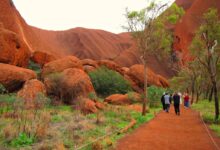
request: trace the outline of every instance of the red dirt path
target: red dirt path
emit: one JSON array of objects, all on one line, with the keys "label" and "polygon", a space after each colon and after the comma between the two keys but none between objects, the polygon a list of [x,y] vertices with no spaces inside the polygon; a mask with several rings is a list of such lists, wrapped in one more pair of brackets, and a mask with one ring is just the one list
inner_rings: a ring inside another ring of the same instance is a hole
[{"label": "red dirt path", "polygon": [[[135,131],[129,135],[119,140],[116,150],[218,150],[213,143],[211,139],[206,131],[204,126],[200,118],[198,113],[191,110],[192,109],[187,109],[181,108],[181,115],[177,116],[174,114],[173,107],[171,107],[171,112],[169,113],[161,112],[155,119],[150,122],[143,125]],[[214,135],[214,137],[219,147],[220,145],[219,140]]]}]

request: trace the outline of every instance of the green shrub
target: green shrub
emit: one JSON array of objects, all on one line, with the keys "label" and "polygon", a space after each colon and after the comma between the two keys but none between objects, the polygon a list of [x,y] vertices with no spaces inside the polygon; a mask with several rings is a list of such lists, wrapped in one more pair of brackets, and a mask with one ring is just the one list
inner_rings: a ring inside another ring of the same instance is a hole
[{"label": "green shrub", "polygon": [[[132,103],[136,103],[140,102],[139,97],[135,96],[135,92],[128,92],[127,95],[128,95],[128,99],[132,101]],[[140,95],[140,99],[142,99],[142,95]]]},{"label": "green shrub", "polygon": [[24,133],[20,133],[19,136],[11,141],[10,145],[14,147],[18,147],[27,146],[33,144],[35,140],[33,136],[29,137],[28,135]]},{"label": "green shrub", "polygon": [[64,121],[63,120],[62,116],[58,115],[55,115],[51,117],[51,118],[52,123],[56,123]]},{"label": "green shrub", "polygon": [[41,66],[38,64],[30,60],[28,65],[28,69],[30,69],[36,72],[37,75],[39,75],[41,71]]},{"label": "green shrub", "polygon": [[158,107],[160,106],[160,102],[161,96],[162,96],[164,91],[166,90],[160,87],[152,86],[151,86],[147,88],[149,103],[150,103],[150,107]]},{"label": "green shrub", "polygon": [[97,100],[97,98],[96,93],[92,92],[91,91],[88,95],[88,98],[92,100]]},{"label": "green shrub", "polygon": [[12,106],[14,103],[16,99],[16,95],[12,94],[0,94],[0,114],[2,114],[11,110],[12,110]]},{"label": "green shrub", "polygon": [[92,81],[94,87],[97,93],[101,95],[105,96],[117,93],[125,94],[126,93],[129,91],[131,91],[131,87],[129,83],[118,73],[105,67],[101,67],[96,70],[92,72],[89,73],[89,75]]},{"label": "green shrub", "polygon": [[6,88],[1,84],[0,85],[0,94],[3,94],[7,92]]}]

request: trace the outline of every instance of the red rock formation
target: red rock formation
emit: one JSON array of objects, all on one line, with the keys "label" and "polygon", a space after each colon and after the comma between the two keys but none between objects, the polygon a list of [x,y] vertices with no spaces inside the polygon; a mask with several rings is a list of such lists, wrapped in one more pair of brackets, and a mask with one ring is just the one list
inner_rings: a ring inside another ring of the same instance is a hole
[{"label": "red rock formation", "polygon": [[3,84],[5,88],[11,92],[17,90],[21,88],[24,82],[32,79],[36,79],[37,77],[36,73],[35,72],[31,70],[18,67],[12,65],[4,64],[0,63],[0,83]]},{"label": "red rock formation", "polygon": [[106,60],[101,60],[97,62],[99,63],[97,64],[101,67],[102,66],[108,67],[107,68],[115,71],[123,75],[124,73],[121,66],[120,66],[116,63],[114,61]]},{"label": "red rock formation", "polygon": [[47,75],[53,73],[58,73],[64,71],[65,69],[72,68],[76,68],[83,69],[81,62],[79,59],[73,56],[69,56],[53,61],[52,61],[44,65],[43,69],[42,70],[41,77],[43,78]]},{"label": "red rock formation", "polygon": [[58,96],[64,100],[64,102],[71,104],[75,102],[73,101],[78,97],[82,96],[83,97],[87,97],[89,93],[95,93],[94,89],[89,77],[83,70],[75,68],[69,68],[60,73],[60,77],[59,81],[58,81],[51,76],[50,75],[46,77],[44,81],[48,94],[52,94],[56,96]]},{"label": "red rock formation", "polygon": [[[105,61],[99,61],[99,65],[104,65],[117,71],[124,75],[124,70],[117,66],[129,66],[140,63],[139,54],[136,46],[129,33],[115,34],[101,30],[88,29],[82,28],[77,28],[64,31],[52,31],[44,30],[34,27],[29,26],[20,15],[13,4],[8,0],[1,0],[0,3],[1,8],[0,11],[0,20],[6,29],[15,32],[19,38],[23,41],[26,46],[33,54],[32,60],[42,65],[49,62],[46,66],[45,64],[42,75],[47,74],[46,69],[48,65],[50,72],[62,71],[70,67],[64,62],[59,61],[50,67],[51,62],[55,58],[60,58],[64,57],[68,55],[73,55],[81,59],[86,59],[88,58],[96,60],[107,60]],[[150,68],[157,73],[165,77],[169,77],[172,76],[168,68],[166,63],[159,61],[153,56],[149,56],[148,63]],[[84,64],[84,70],[87,72],[94,70],[97,67],[90,64]],[[29,61],[27,60],[19,59],[26,63]],[[53,67],[56,68],[54,71]]]},{"label": "red rock formation", "polygon": [[[178,51],[182,52],[182,56],[183,62],[188,61],[190,58],[189,51],[189,47],[191,43],[193,37],[196,31],[201,24],[201,20],[204,13],[210,8],[218,8],[216,9],[220,10],[220,2],[219,0],[186,0],[178,0],[175,2],[186,9],[185,15],[182,17],[180,22],[176,25],[175,30],[175,35],[176,39],[174,45],[174,49]],[[220,15],[220,11],[219,12],[219,17]]]},{"label": "red rock formation", "polygon": [[95,113],[99,110],[96,108],[96,103],[93,101],[89,99],[85,98],[80,101],[82,101],[81,104],[82,102],[81,106],[81,110],[82,112],[87,114],[88,113]]},{"label": "red rock formation", "polygon": [[104,102],[105,102],[115,105],[129,105],[137,102],[141,102],[141,98],[140,94],[133,92],[132,93],[123,95],[124,94],[115,94],[111,95],[106,98],[105,98]]},{"label": "red rock formation", "polygon": [[39,51],[35,51],[32,55],[33,55],[31,58],[32,61],[42,66],[47,63],[52,61],[56,60],[55,56],[52,55],[44,52]]},{"label": "red rock formation", "polygon": [[131,104],[131,100],[129,99],[128,98],[126,95],[120,94],[115,94],[111,95],[106,98],[105,98],[104,102],[105,102],[116,105],[126,105]]},{"label": "red rock formation", "polygon": [[[2,22],[7,29],[12,31],[18,34],[32,52],[36,51],[40,51],[49,54],[53,54],[54,57],[58,58],[63,57],[69,55],[73,55],[81,59],[89,58],[97,60],[106,59],[113,60],[119,65],[128,67],[134,64],[140,63],[139,55],[136,47],[129,33],[115,34],[108,32],[100,30],[95,30],[82,28],[78,28],[72,29],[65,31],[50,31],[39,29],[34,27],[28,26],[14,6],[10,4],[9,0],[1,0],[0,5],[1,6],[0,13],[0,22]],[[156,68],[155,71],[163,76],[170,77],[170,74],[166,72],[164,64],[165,63],[161,64],[156,61],[149,61],[149,65],[152,69]],[[91,70],[91,67],[85,67]]]},{"label": "red rock formation", "polygon": [[[142,65],[134,65],[130,67],[130,69],[127,74],[134,83],[139,87],[143,89],[144,77],[144,66]],[[157,75],[148,68],[147,71],[147,77],[148,85],[155,85],[161,87],[168,87],[168,82],[165,78],[161,78],[163,77]]]},{"label": "red rock formation", "polygon": [[18,66],[25,67],[27,66],[30,55],[31,54],[28,48],[21,38],[15,33],[6,29],[3,28],[3,24],[0,28],[0,62]]},{"label": "red rock formation", "polygon": [[[25,100],[26,105],[28,108],[32,108],[37,107],[35,102],[36,98],[40,95],[39,94],[45,95],[46,94],[46,90],[44,84],[40,81],[37,80],[37,79],[34,79],[26,81],[23,87],[17,94],[18,97],[20,97]],[[46,102],[42,102],[43,104]]]},{"label": "red rock formation", "polygon": [[84,71],[88,73],[92,71],[93,71],[98,68],[98,64],[97,61],[90,59],[85,59],[81,60],[81,62],[83,66]]}]

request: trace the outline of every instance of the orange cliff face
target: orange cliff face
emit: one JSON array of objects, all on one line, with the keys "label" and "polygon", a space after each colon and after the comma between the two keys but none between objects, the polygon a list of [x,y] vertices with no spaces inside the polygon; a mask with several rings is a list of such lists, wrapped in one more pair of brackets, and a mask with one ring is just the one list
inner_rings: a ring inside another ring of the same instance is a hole
[{"label": "orange cliff face", "polygon": [[[136,46],[129,33],[115,34],[101,30],[90,29],[80,28],[76,28],[64,31],[52,31],[44,30],[34,27],[28,25],[16,9],[11,0],[1,0],[0,3],[1,8],[0,11],[0,21],[3,25],[5,29],[14,32],[21,40],[26,46],[26,51],[30,52],[32,56],[28,55],[25,59],[15,56],[15,59],[24,61],[21,66],[25,67],[30,57],[36,62],[42,65],[50,60],[54,60],[69,55],[73,55],[81,59],[88,59],[100,60],[104,59],[111,60],[115,61],[119,65],[128,67],[137,64],[141,63],[138,51]],[[149,56],[149,66],[152,70],[161,75],[165,77],[170,77],[171,75],[166,64],[156,60],[153,56]],[[18,63],[13,63],[13,65],[18,65]],[[0,55],[1,58],[1,52]]]},{"label": "orange cliff face", "polygon": [[180,6],[182,6],[185,10],[185,15],[181,18],[180,22],[176,25],[174,30],[175,40],[173,49],[182,53],[182,59],[183,63],[190,60],[189,47],[191,43],[195,33],[201,24],[202,17],[205,12],[210,8],[217,8],[219,11],[219,17],[220,15],[220,1],[218,0],[176,0],[176,3]]}]

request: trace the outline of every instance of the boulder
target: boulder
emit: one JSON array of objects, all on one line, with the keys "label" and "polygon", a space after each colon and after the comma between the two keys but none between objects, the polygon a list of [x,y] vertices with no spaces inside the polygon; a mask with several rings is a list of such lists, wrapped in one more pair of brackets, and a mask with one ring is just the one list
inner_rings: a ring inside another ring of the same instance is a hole
[{"label": "boulder", "polygon": [[42,70],[41,77],[44,78],[48,75],[54,73],[58,73],[64,71],[65,69],[72,68],[76,68],[84,70],[83,69],[82,64],[80,60],[76,57],[72,56],[68,56],[66,57],[52,61],[44,65],[43,69]]},{"label": "boulder", "polygon": [[95,104],[96,108],[102,110],[106,107],[105,106],[103,103],[96,101]]},{"label": "boulder", "polygon": [[95,68],[99,67],[98,66],[98,64],[95,60],[89,59],[85,59],[81,60],[82,65],[85,66],[85,65],[92,66]]},{"label": "boulder", "polygon": [[96,103],[93,101],[89,99],[85,98],[86,99],[82,99],[81,105],[80,108],[82,112],[87,114],[88,113],[95,113],[99,110],[96,108]]},{"label": "boulder", "polygon": [[57,59],[52,55],[45,52],[37,51],[35,51],[32,55],[31,60],[36,63],[42,66],[45,64],[55,60]]},{"label": "boulder", "polygon": [[72,104],[73,102],[74,104],[74,99],[78,97],[87,97],[89,93],[93,92],[95,93],[94,89],[89,77],[83,70],[75,68],[69,68],[60,73],[56,76],[54,78],[53,74],[49,75],[45,78],[44,83],[46,87],[48,94],[52,94],[57,96],[64,100],[64,102]]},{"label": "boulder", "polygon": [[22,67],[26,67],[28,64],[29,59],[31,55],[31,53],[28,47],[24,41],[15,33],[9,30],[3,28],[3,24],[1,27],[0,25],[0,63],[4,63]]},{"label": "boulder", "polygon": [[114,62],[110,60],[101,60],[99,61],[98,62],[99,67],[100,66],[104,66],[108,68],[109,69],[113,70],[121,74],[122,76],[124,73],[124,72],[121,67],[122,66],[120,66]]},{"label": "boulder", "polygon": [[[129,76],[130,80],[131,80],[139,87],[143,89],[144,83],[144,66],[142,65],[134,65],[132,66],[131,66],[127,74]],[[164,78],[161,77],[154,73],[151,69],[147,68],[147,79],[148,85],[155,85],[159,87],[168,87],[166,83],[168,83],[168,81]]]},{"label": "boulder", "polygon": [[85,59],[81,60],[81,62],[83,66],[84,71],[88,73],[92,71],[93,71],[98,68],[98,64],[95,60],[89,59]]},{"label": "boulder", "polygon": [[[43,97],[44,96],[46,95],[46,90],[44,84],[40,81],[36,79],[34,79],[26,81],[23,87],[17,94],[17,96],[25,100],[25,104],[26,103],[28,107],[34,107],[36,103],[35,102],[35,101],[38,96],[42,96],[40,95],[41,93]],[[42,99],[44,101],[40,103],[44,104],[45,103],[44,100],[46,99]]]},{"label": "boulder", "polygon": [[111,95],[106,98],[105,98],[104,102],[105,102],[115,105],[129,105],[136,102],[141,102],[141,97],[138,93],[132,92],[129,94],[124,94],[126,95],[120,94],[115,94]]},{"label": "boulder", "polygon": [[37,77],[36,73],[34,71],[27,69],[19,67],[14,66],[12,65],[4,64],[0,63],[0,83],[10,92],[12,92],[20,89],[25,81],[31,80],[32,79],[36,79]]},{"label": "boulder", "polygon": [[93,71],[97,69],[97,68],[94,67],[89,65],[84,65],[83,68],[86,73],[92,72]]}]

